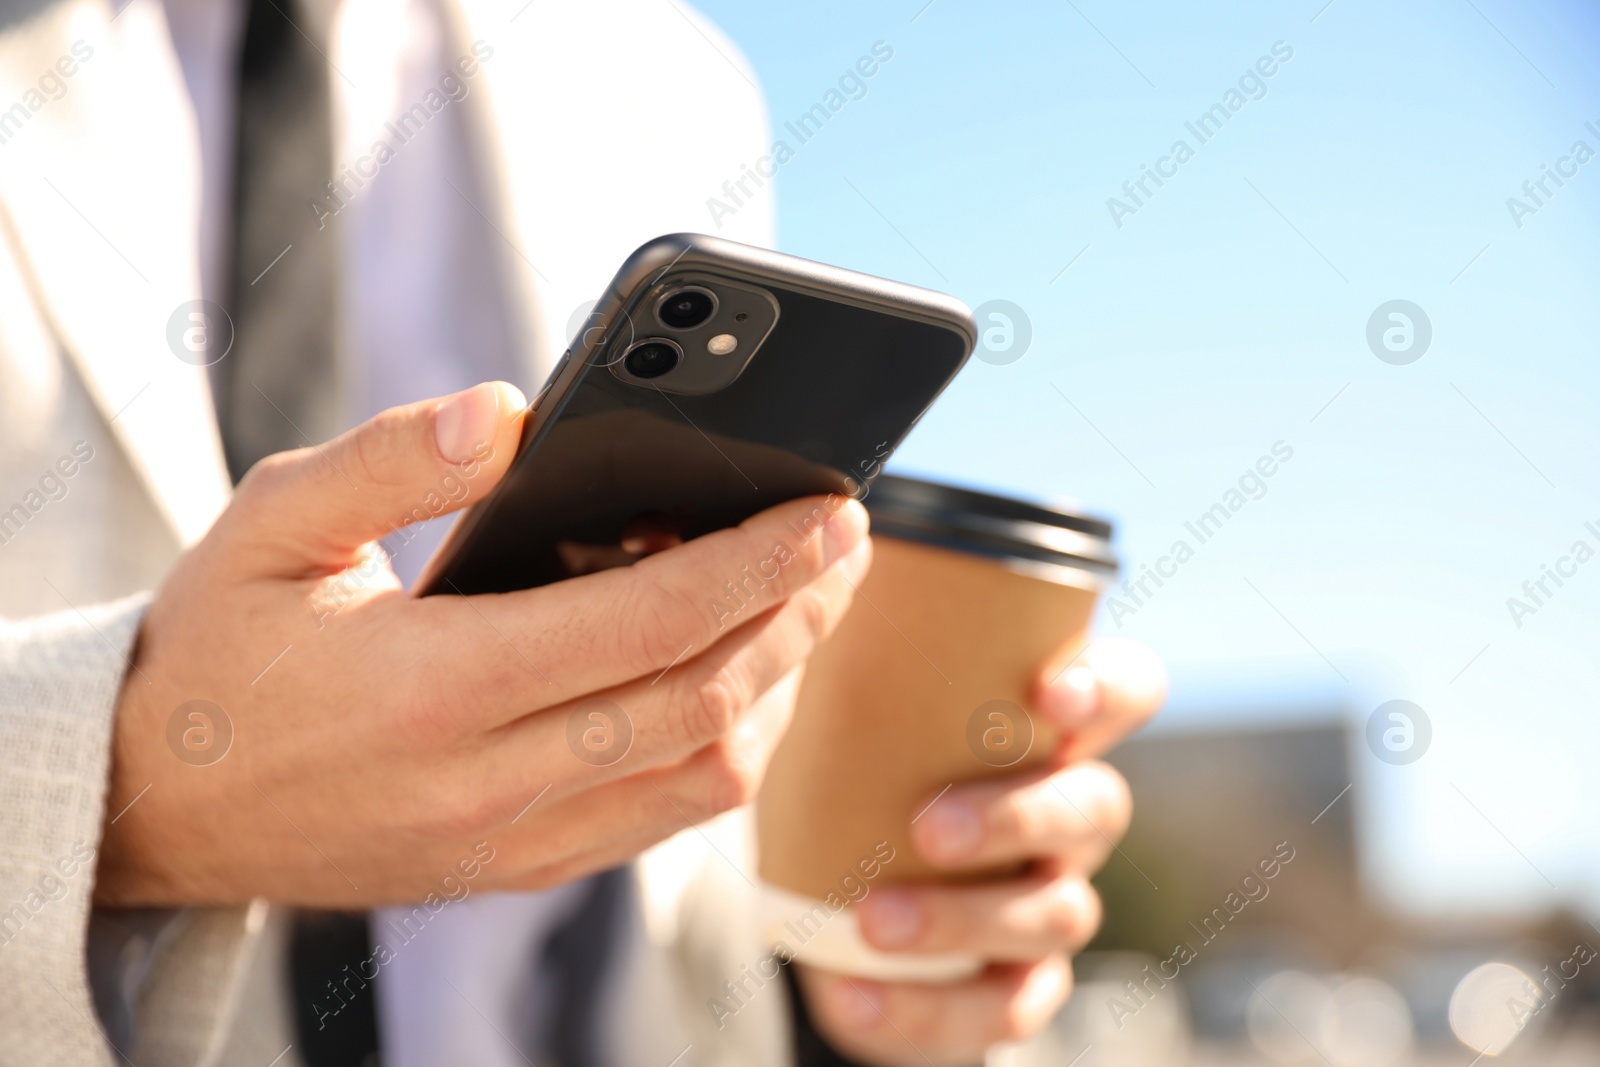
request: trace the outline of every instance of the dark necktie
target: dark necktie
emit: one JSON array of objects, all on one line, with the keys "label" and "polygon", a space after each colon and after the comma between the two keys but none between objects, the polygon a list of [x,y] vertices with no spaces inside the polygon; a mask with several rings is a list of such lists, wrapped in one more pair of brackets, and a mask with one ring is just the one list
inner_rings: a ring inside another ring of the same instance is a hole
[{"label": "dark necktie", "polygon": [[329,80],[337,76],[325,55],[322,22],[303,0],[250,0],[239,68],[232,276],[233,349],[216,368],[217,408],[230,472],[236,481],[260,458],[277,451],[325,441],[340,429],[336,350],[337,252],[333,227],[319,230],[309,202],[326,200],[333,167]]},{"label": "dark necktie", "polygon": [[[296,0],[247,0],[246,27],[238,66],[231,311],[235,340],[227,357],[213,367],[217,411],[230,473],[237,482],[256,461],[272,453],[326,440],[340,428],[336,348],[337,253],[333,228],[318,231],[308,201],[327,199],[326,183],[333,177],[329,79],[336,76],[326,58],[321,21]],[[298,1031],[297,1047],[310,1067],[350,1067],[376,1061],[377,1033],[372,992],[365,983],[332,1024],[322,1025],[308,1007],[328,999],[327,982],[346,973],[341,968],[370,957],[365,915],[358,913],[296,912],[290,949],[290,981]]]},{"label": "dark necktie", "polygon": [[558,1067],[603,1067],[606,986],[618,962],[624,935],[636,909],[632,869],[623,866],[591,877],[586,899],[562,927],[553,932],[541,951],[540,966],[556,992],[551,1031],[547,1036],[545,1056]]}]

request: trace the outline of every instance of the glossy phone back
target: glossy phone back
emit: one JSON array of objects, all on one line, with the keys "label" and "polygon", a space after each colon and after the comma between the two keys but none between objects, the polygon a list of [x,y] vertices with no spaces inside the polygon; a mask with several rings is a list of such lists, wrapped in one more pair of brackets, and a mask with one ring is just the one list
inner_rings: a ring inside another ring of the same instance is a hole
[{"label": "glossy phone back", "polygon": [[[518,458],[497,490],[463,516],[418,583],[418,593],[486,593],[528,588],[632,561],[655,548],[730,526],[769,506],[807,494],[862,493],[884,461],[962,366],[971,351],[975,332],[968,309],[951,297],[709,237],[683,234],[653,240],[630,257],[567,354],[529,417]],[[704,350],[704,333],[667,328],[655,309],[687,286],[723,293],[729,333],[742,348],[720,357]],[[674,375],[640,381],[625,370],[628,349],[655,338],[681,343],[684,383],[732,377],[709,393],[673,387]],[[777,309],[764,337],[736,337],[750,316],[733,321],[748,292],[766,294]]]}]

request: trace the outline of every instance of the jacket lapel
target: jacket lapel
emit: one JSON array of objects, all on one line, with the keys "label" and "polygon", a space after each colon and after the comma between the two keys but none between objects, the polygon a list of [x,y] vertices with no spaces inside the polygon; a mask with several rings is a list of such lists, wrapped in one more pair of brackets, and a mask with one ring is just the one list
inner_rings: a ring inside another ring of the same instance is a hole
[{"label": "jacket lapel", "polygon": [[158,0],[135,0],[115,16],[101,0],[68,0],[0,34],[0,105],[20,100],[26,116],[13,107],[0,122],[0,218],[43,313],[118,441],[182,544],[198,540],[227,502],[229,491],[204,368],[179,358],[198,323],[187,305],[200,299],[197,257],[199,156],[193,116]]},{"label": "jacket lapel", "polygon": [[530,382],[542,382],[565,347],[565,316],[552,306],[551,278],[534,265],[541,258],[540,235],[528,225],[514,192],[527,183],[524,175],[510,165],[521,147],[515,131],[528,126],[528,115],[518,112],[507,98],[515,99],[516,86],[505,86],[496,74],[515,59],[502,56],[514,28],[498,0],[443,0],[441,7],[447,28],[449,56],[474,60],[473,90],[460,102],[466,113],[473,167],[486,201],[477,205],[504,239],[498,249],[500,274],[506,281],[510,297],[506,302],[511,327]]}]

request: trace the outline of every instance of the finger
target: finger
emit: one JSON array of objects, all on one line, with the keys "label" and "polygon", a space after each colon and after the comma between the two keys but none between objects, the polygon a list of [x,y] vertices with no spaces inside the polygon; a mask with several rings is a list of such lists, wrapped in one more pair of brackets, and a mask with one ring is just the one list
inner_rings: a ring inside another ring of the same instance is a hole
[{"label": "finger", "polygon": [[714,532],[625,566],[521,592],[474,597],[438,596],[422,600],[420,621],[435,637],[441,683],[468,676],[491,713],[508,717],[641,679],[649,681],[668,668],[688,662],[803,589],[867,538],[868,521],[864,507],[846,496],[804,498],[771,508],[734,527]]},{"label": "finger", "polygon": [[[542,796],[496,838],[507,840],[508,862],[500,869],[512,879],[505,888],[530,890],[566,881],[622,863],[654,844],[752,800],[773,750],[787,728],[801,674],[797,669],[754,703],[728,737],[678,764],[641,773],[553,802]],[[737,873],[753,880],[753,872],[733,867]]]},{"label": "finger", "polygon": [[967,886],[918,885],[886,886],[875,889],[857,905],[862,934],[871,945],[888,951],[971,952],[990,960],[1024,962],[1037,960],[1055,952],[1075,953],[1091,940],[1102,918],[1100,898],[1082,876],[1043,877],[1032,876]]},{"label": "finger", "polygon": [[880,982],[844,976],[802,965],[798,974],[818,1030],[845,1056],[873,1062],[952,1064],[980,1063],[986,1050],[998,1043],[1021,1040],[1033,1035],[1050,1020],[1071,991],[1072,977],[1069,963],[1057,954],[1032,964],[997,964],[972,980],[944,985]]},{"label": "finger", "polygon": [[[421,829],[415,848],[450,842],[444,853],[454,855],[485,840],[497,851],[485,885],[499,890],[532,891],[566,883],[625,862],[661,841],[753,800],[767,762],[788,725],[801,673],[797,669],[754,703],[727,737],[675,765],[648,771],[559,799],[549,779],[535,771],[526,774],[520,792],[486,803],[479,768],[471,759],[458,759],[432,776],[443,787],[413,789],[401,803],[413,806],[403,822]],[[754,883],[754,873],[724,852],[723,859],[735,874]]]},{"label": "finger", "polygon": [[1143,725],[1164,702],[1167,690],[1167,674],[1158,657],[1144,645],[1124,639],[1108,637],[1047,665],[1035,682],[1034,701],[1040,712],[1063,732],[1063,743],[1057,755],[1058,765],[1100,754]]},{"label": "finger", "polygon": [[[650,680],[642,679],[604,692],[601,696],[624,710],[631,723],[634,747],[625,758],[608,767],[591,769],[575,763],[573,782],[577,788],[678,760],[725,738],[755,701],[802,664],[841,621],[871,558],[871,544],[865,541],[819,579],[764,616],[743,627],[705,652]],[[592,705],[588,699],[557,707],[529,721],[534,744],[561,719]]]},{"label": "finger", "polygon": [[527,401],[514,385],[492,381],[446,397],[389,409],[328,443],[266,457],[249,471],[223,521],[226,532],[258,550],[249,560],[269,573],[292,577],[342,570],[360,547],[410,523],[453,512],[485,496],[507,470],[517,447]]},{"label": "finger", "polygon": [[[541,712],[509,728],[510,740],[491,755],[480,782],[519,781],[531,766],[539,766],[553,784],[555,801],[597,789],[598,785],[689,760],[699,760],[714,777],[706,782],[704,806],[697,797],[691,808],[705,816],[749,801],[766,770],[766,761],[787,727],[794,702],[794,675],[814,646],[838,621],[849,601],[828,585],[849,589],[842,574],[818,581],[819,589],[802,593],[774,613],[728,641],[740,645],[725,653],[719,648],[704,662],[690,662],[675,685],[643,683],[610,693],[620,704],[600,705],[587,701]],[[628,732],[616,757],[575,747],[571,717],[595,717],[594,707],[623,722]],[[807,608],[805,600],[827,601],[825,608]],[[782,717],[773,726],[772,705],[781,707]],[[849,566],[852,556],[837,565]]]},{"label": "finger", "polygon": [[952,787],[940,797],[923,800],[928,806],[910,827],[913,844],[927,862],[949,869],[971,868],[1029,859],[1054,858],[1066,869],[1083,873],[1099,868],[1131,822],[1132,799],[1125,779],[1111,766],[1093,760],[1056,771],[1039,771]]},{"label": "finger", "polygon": [[564,774],[555,775],[556,786],[551,791],[552,811],[568,812],[567,824],[627,827],[643,818],[669,824],[674,833],[754,801],[772,753],[789,725],[799,678],[798,670],[751,704],[722,738],[674,762],[648,767],[628,757],[618,764],[632,767],[606,781],[596,774],[574,786]]},{"label": "finger", "polygon": [[[728,772],[713,756],[699,757],[679,767],[650,771],[560,800],[550,800],[553,789],[530,787],[521,809],[489,830],[466,833],[452,826],[447,835],[451,841],[467,842],[486,838],[497,848],[497,861],[491,873],[494,890],[528,892],[563,884],[627,862],[649,848],[734,806],[729,798],[749,797],[728,784]],[[733,868],[753,880],[753,872]]]}]

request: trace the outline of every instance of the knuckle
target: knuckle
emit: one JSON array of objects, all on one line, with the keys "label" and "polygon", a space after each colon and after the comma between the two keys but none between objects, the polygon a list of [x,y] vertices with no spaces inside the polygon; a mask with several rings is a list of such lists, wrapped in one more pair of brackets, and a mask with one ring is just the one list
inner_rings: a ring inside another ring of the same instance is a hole
[{"label": "knuckle", "polygon": [[998,1042],[1024,1041],[1031,1038],[1047,1024],[1071,992],[1073,984],[1071,967],[1062,953],[1054,953],[1017,988],[1006,997],[995,1016],[991,1040]]},{"label": "knuckle", "polygon": [[721,738],[733,724],[746,704],[743,688],[728,668],[724,667],[696,685],[683,704],[683,731],[690,744],[703,745]]},{"label": "knuckle", "polygon": [[827,637],[835,620],[826,598],[820,590],[806,589],[789,601],[796,616],[799,627],[806,640],[808,648],[813,648]]},{"label": "knuckle", "polygon": [[1132,818],[1132,795],[1128,784],[1121,774],[1109,765],[1098,761],[1081,764],[1061,774],[1053,787],[1046,785],[1055,796],[1056,803],[1051,805],[1069,835],[1076,838],[1087,837],[1100,841],[1102,836],[1116,842],[1126,831]]},{"label": "knuckle", "polygon": [[1075,827],[1081,827],[1083,820],[1067,805],[1064,812],[1059,797],[1047,782],[1033,788],[1016,790],[1006,795],[1001,802],[993,806],[988,820],[1002,838],[1010,841],[1031,843],[1053,840],[1062,820]]},{"label": "knuckle", "polygon": [[724,746],[719,745],[714,747],[708,763],[708,786],[706,796],[711,815],[719,814],[745,805],[753,801],[759,786],[759,777],[748,764],[738,758]]},{"label": "knuckle", "polygon": [[791,583],[791,589],[810,581],[826,569],[826,553],[824,542],[823,528],[832,516],[822,506],[814,506],[800,521],[807,533],[795,550],[795,558],[787,569],[787,581]]},{"label": "knuckle", "polygon": [[985,827],[996,842],[1034,844],[1054,840],[1058,835],[1059,823],[1067,819],[1072,827],[1081,826],[1082,820],[1068,807],[1061,803],[1060,797],[1046,783],[1040,788],[1023,788],[1008,791],[980,808]]},{"label": "knuckle", "polygon": [[398,735],[406,742],[420,747],[433,748],[454,739],[460,734],[461,716],[444,702],[435,700],[416,701],[402,709],[395,718],[395,728]]},{"label": "knuckle", "polygon": [[432,784],[419,791],[421,806],[419,821],[423,830],[430,835],[452,839],[467,837],[495,824],[504,805],[496,792],[482,787],[480,780],[439,777]]},{"label": "knuckle", "polygon": [[1039,1028],[1042,1022],[1038,1017],[1037,1011],[1031,1009],[1022,997],[1012,997],[1006,1002],[995,1021],[991,1036],[994,1042],[999,1043],[1022,1041],[1032,1036]]},{"label": "knuckle", "polygon": [[1093,765],[1100,779],[1099,798],[1096,814],[1096,824],[1113,840],[1120,839],[1131,823],[1133,799],[1130,786],[1122,774],[1108,764],[1097,763]]},{"label": "knuckle", "polygon": [[233,506],[249,513],[257,513],[277,506],[276,501],[296,478],[302,464],[302,458],[298,451],[270,454],[256,462],[246,473],[235,491]]},{"label": "knuckle", "polygon": [[1042,938],[1052,947],[1062,947],[1087,939],[1085,929],[1087,916],[1070,895],[1064,892],[1057,892],[1043,909],[1040,922]]},{"label": "knuckle", "polygon": [[481,673],[463,677],[461,672],[448,670],[444,647],[418,656],[385,658],[382,669],[397,698],[386,702],[389,717],[398,739],[416,748],[437,752],[458,744],[470,736],[470,724],[476,719],[476,710],[486,705],[490,699],[492,680]]},{"label": "knuckle", "polygon": [[391,409],[380,413],[358,428],[345,439],[345,447],[338,450],[343,460],[353,468],[352,474],[360,484],[381,488],[391,487],[400,482],[399,472],[406,469],[407,464],[395,462],[400,457],[408,418],[398,410]]},{"label": "knuckle", "polygon": [[288,473],[299,465],[296,451],[274,453],[264,457],[251,466],[238,487],[238,492],[242,494],[267,491],[280,485]]},{"label": "knuckle", "polygon": [[821,532],[832,515],[821,504],[815,504],[803,514],[790,516],[781,530],[771,530],[762,518],[751,520],[740,528],[742,557],[752,561],[752,568],[772,587],[771,596],[778,600],[786,598],[811,581],[824,570],[825,551]]},{"label": "knuckle", "polygon": [[1075,950],[1091,941],[1098,932],[1103,920],[1103,906],[1098,893],[1087,882],[1078,883],[1076,898],[1078,902],[1076,918],[1070,944]]},{"label": "knuckle", "polygon": [[1166,669],[1159,656],[1147,646],[1127,638],[1108,637],[1096,642],[1097,667],[1102,665],[1106,675],[1119,681],[1127,697],[1130,725],[1136,725],[1150,718],[1165,700],[1170,685]]},{"label": "knuckle", "polygon": [[710,618],[709,609],[704,616],[694,598],[671,584],[662,581],[649,569],[636,565],[624,573],[628,576],[616,616],[621,622],[615,629],[615,656],[635,675],[662,668],[685,652],[685,645],[698,644]]}]

